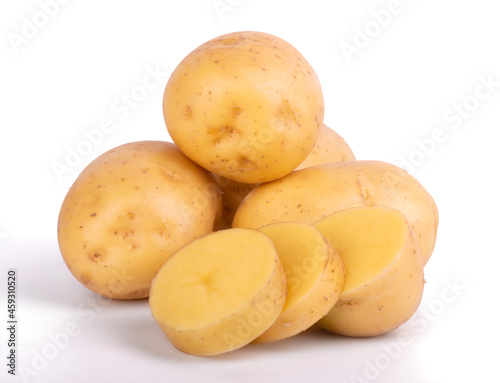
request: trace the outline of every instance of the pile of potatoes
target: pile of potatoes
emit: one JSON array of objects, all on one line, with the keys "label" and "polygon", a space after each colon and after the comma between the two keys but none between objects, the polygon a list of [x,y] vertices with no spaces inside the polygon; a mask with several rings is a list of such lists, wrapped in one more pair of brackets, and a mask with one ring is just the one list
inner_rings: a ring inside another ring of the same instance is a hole
[{"label": "pile of potatoes", "polygon": [[58,240],[63,259],[73,276],[91,291],[106,297],[126,300],[148,298],[153,317],[176,349],[195,355],[214,355],[235,350],[248,344],[280,341],[317,325],[336,334],[355,337],[378,336],[396,328],[412,317],[420,303],[424,286],[424,268],[434,249],[438,224],[438,210],[432,197],[416,179],[400,168],[382,161],[357,161],[350,147],[336,132],[324,124],[324,102],[320,83],[314,69],[291,44],[275,36],[259,32],[236,32],[214,38],[189,53],[174,70],[165,87],[163,109],[166,126],[173,142],[145,141],[127,143],[106,152],[89,164],[74,182],[62,204],[58,222]]}]

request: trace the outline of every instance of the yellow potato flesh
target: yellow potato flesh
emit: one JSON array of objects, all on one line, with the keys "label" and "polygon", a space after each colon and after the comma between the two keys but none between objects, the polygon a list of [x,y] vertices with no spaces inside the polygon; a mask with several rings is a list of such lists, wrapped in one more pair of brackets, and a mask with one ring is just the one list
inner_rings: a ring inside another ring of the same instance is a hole
[{"label": "yellow potato flesh", "polygon": [[253,343],[261,343],[281,340],[295,335],[307,329],[329,312],[336,302],[343,288],[345,277],[345,273],[341,258],[337,254],[319,231],[308,225],[299,223],[279,223],[264,227],[259,230],[268,236],[273,242],[276,248],[287,278],[288,290],[286,302],[282,312],[274,324],[262,335],[256,339]]},{"label": "yellow potato flesh", "polygon": [[336,251],[340,254],[346,269],[346,281],[343,294],[348,293],[368,283],[386,269],[389,265],[400,252],[407,240],[406,218],[394,210],[375,208],[361,208],[342,211],[323,219],[314,225],[326,238]]},{"label": "yellow potato flesh", "polygon": [[255,339],[272,325],[282,310],[286,299],[286,277],[273,244],[269,238],[258,231],[243,229],[231,229],[213,233],[192,242],[175,253],[164,265],[154,280],[149,301],[153,316],[175,347],[184,352],[195,355],[214,355],[234,350],[241,347]]},{"label": "yellow potato flesh", "polygon": [[350,336],[376,336],[392,330],[408,320],[418,308],[423,292],[423,265],[418,246],[405,217],[399,212],[391,208],[372,206],[348,209],[331,215],[312,225],[319,230],[336,250],[343,260],[346,270],[346,281],[338,302],[328,314],[318,322],[319,325],[335,333]]}]

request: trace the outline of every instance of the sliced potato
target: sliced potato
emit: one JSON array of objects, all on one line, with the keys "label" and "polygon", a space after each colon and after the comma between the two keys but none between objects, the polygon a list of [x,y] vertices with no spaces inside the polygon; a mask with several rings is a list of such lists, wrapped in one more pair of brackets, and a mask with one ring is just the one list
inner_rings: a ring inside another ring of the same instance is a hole
[{"label": "sliced potato", "polygon": [[149,301],[152,315],[175,347],[186,353],[196,355],[215,355],[234,350],[249,343],[260,335],[272,325],[281,312],[286,300],[287,284],[285,274],[272,241],[264,234],[258,231],[245,229],[229,229],[213,233],[189,243],[174,254],[163,266],[154,280]]},{"label": "sliced potato", "polygon": [[345,277],[345,270],[341,259],[319,231],[311,226],[300,223],[278,223],[261,228],[260,231],[267,235],[273,242],[276,248],[287,278],[288,290],[286,302],[282,312],[274,324],[263,334],[256,339],[253,343],[259,343],[276,341],[293,336],[307,329],[328,313],[337,301],[343,288]]},{"label": "sliced potato", "polygon": [[423,264],[416,240],[406,219],[399,211],[387,207],[371,206],[348,209],[333,214],[312,225],[324,235],[342,258],[346,271],[346,281],[338,302],[328,314],[318,322],[320,326],[338,334],[361,337],[380,335],[398,327],[409,319],[417,309],[421,301],[424,283],[423,272]]}]

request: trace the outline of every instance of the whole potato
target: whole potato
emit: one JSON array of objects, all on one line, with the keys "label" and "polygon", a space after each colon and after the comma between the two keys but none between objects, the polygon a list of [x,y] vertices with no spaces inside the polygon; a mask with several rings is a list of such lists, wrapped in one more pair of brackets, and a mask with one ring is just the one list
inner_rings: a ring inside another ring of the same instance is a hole
[{"label": "whole potato", "polygon": [[90,290],[107,297],[119,299],[134,299],[148,297],[152,279],[171,254],[190,241],[211,232],[218,223],[221,207],[220,191],[209,173],[183,155],[171,142],[143,141],[122,145],[103,154],[87,166],[72,185],[63,202],[58,219],[58,241],[64,261],[75,278]]},{"label": "whole potato", "polygon": [[226,34],[206,42],[187,55],[174,70],[166,85],[163,102],[163,108],[166,125],[172,139],[186,156],[210,171],[236,181],[246,183],[261,183],[279,178],[293,171],[310,153],[317,139],[324,117],[324,104],[321,86],[315,71],[298,50],[281,38],[261,32],[244,31]]},{"label": "whole potato", "polygon": [[294,221],[313,224],[322,218],[341,210],[359,206],[372,205],[386,206],[400,211],[407,217],[420,248],[424,264],[429,260],[435,245],[439,218],[436,204],[432,197],[422,185],[411,175],[397,166],[381,161],[350,161],[317,166],[295,171],[281,179],[261,185],[250,192],[240,205],[234,217],[233,227],[258,228],[276,222]]},{"label": "whole potato", "polygon": [[306,158],[295,170],[305,169],[310,167],[329,163],[353,161],[356,160],[355,156],[352,150],[345,140],[334,130],[326,125],[323,125],[321,129],[317,140],[310,154]]},{"label": "whole potato", "polygon": [[[317,140],[311,152],[301,164],[295,169],[297,170],[305,168],[329,163],[351,161],[355,160],[355,156],[352,150],[343,138],[330,127],[323,125],[321,129]],[[223,195],[222,198],[223,208],[221,222],[221,229],[223,229],[231,227],[233,218],[240,204],[249,192],[260,184],[248,184],[231,180],[222,176],[215,175],[217,182],[221,189]]]}]

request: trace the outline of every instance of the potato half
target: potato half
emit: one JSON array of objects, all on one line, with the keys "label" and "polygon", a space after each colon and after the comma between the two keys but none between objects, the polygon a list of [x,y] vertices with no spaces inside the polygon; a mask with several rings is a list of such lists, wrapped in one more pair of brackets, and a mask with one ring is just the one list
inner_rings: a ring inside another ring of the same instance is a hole
[{"label": "potato half", "polygon": [[399,211],[387,207],[370,206],[349,209],[335,213],[312,225],[321,232],[342,258],[346,271],[346,281],[338,302],[328,314],[317,323],[322,327],[337,334],[350,336],[363,337],[380,335],[396,328],[408,320],[416,311],[421,301],[424,285],[423,264],[416,240],[406,219]]},{"label": "potato half", "polygon": [[260,343],[278,341],[295,335],[309,328],[330,311],[337,301],[342,291],[345,280],[345,272],[342,260],[320,232],[312,226],[300,223],[277,223],[258,229],[272,240],[276,248],[287,278],[288,289],[286,302],[282,312],[272,326],[253,342]]},{"label": "potato half", "polygon": [[280,314],[285,303],[287,290],[286,277],[272,241],[265,235],[259,231],[244,229],[229,229],[210,234],[192,242],[175,253],[163,266],[154,280],[149,301],[152,315],[175,347],[183,352],[195,355],[214,355],[238,349],[249,343],[269,328]]},{"label": "potato half", "polygon": [[172,143],[153,141],[140,141],[119,146],[101,155],[87,166],[72,185],[62,204],[58,220],[58,242],[64,261],[75,278],[90,290],[107,297],[119,299],[137,299],[147,297],[153,277],[172,253],[190,241],[213,231],[218,224],[221,207],[220,191],[209,173],[183,155]]},{"label": "potato half", "polygon": [[439,218],[436,203],[426,189],[411,175],[397,166],[381,161],[352,161],[321,165],[295,171],[281,179],[261,185],[250,192],[238,208],[233,221],[233,227],[258,228],[276,222],[293,221],[311,224],[333,213],[353,207],[377,205],[390,207],[402,212],[408,220],[418,243],[425,264],[431,256],[435,245]]},{"label": "potato half", "polygon": [[172,139],[187,156],[206,169],[233,180],[246,183],[259,183],[279,178],[293,171],[310,153],[317,139],[324,117],[324,104],[321,86],[315,71],[298,50],[283,39],[261,32],[243,31],[223,35],[206,42],[187,55],[174,70],[166,85],[163,102],[163,108],[166,125]]},{"label": "potato half", "polygon": [[[355,160],[354,153],[344,139],[330,127],[323,125],[313,149],[306,159],[296,168],[296,170],[329,163],[351,161]],[[234,181],[219,175],[215,175],[217,182],[221,189],[222,193],[223,208],[221,222],[221,229],[225,229],[231,227],[233,218],[240,204],[249,192],[260,184],[251,184]]]}]

